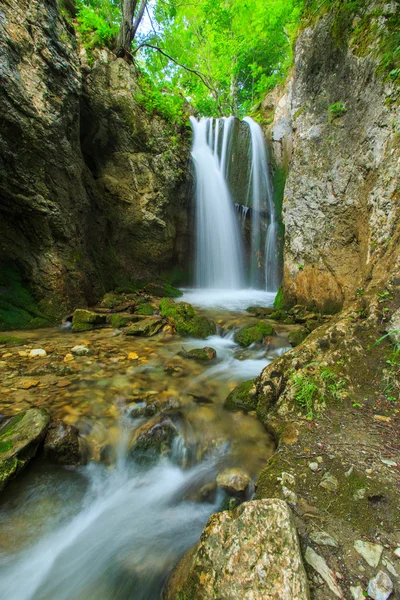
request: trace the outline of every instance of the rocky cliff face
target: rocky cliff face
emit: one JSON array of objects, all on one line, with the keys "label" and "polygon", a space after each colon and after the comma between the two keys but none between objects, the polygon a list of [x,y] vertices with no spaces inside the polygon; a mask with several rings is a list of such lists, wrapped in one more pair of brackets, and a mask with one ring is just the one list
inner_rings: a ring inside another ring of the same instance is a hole
[{"label": "rocky cliff face", "polygon": [[57,0],[22,2],[7,0],[0,11],[1,28],[0,107],[2,122],[0,133],[0,166],[1,188],[0,219],[0,265],[18,273],[43,302],[43,308],[58,313],[74,304],[92,301],[103,291],[132,278],[150,277],[178,263],[180,254],[185,251],[186,210],[183,192],[187,177],[188,146],[185,132],[178,131],[157,117],[148,115],[135,99],[138,77],[134,69],[104,50],[90,68],[79,51],[73,27],[63,15]]},{"label": "rocky cliff face", "polygon": [[393,270],[399,255],[399,132],[398,89],[393,81],[377,72],[380,40],[398,10],[397,3],[369,2],[364,15],[365,38],[370,30],[374,33],[365,48],[360,48],[363,41],[357,38],[357,26],[361,18],[354,14],[328,13],[302,32],[296,44],[293,73],[277,106],[272,131],[275,154],[279,167],[290,165],[285,190],[283,211],[286,230],[284,256],[284,290],[289,301],[304,303],[329,311],[337,310],[367,288],[380,289]]}]

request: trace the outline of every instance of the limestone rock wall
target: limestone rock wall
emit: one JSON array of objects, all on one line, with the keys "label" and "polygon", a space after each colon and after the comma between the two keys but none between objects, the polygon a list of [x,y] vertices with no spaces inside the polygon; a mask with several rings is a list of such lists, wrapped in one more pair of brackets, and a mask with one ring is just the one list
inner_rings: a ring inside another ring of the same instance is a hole
[{"label": "limestone rock wall", "polygon": [[184,189],[187,181],[188,137],[185,131],[178,131],[158,117],[148,115],[135,100],[137,76],[135,69],[107,52],[101,52],[90,68],[80,52],[72,24],[64,16],[58,0],[5,0],[0,9],[0,115],[0,268],[7,264],[20,272],[27,285],[57,313],[75,304],[93,301],[105,290],[132,278],[151,277],[177,264],[186,250],[187,216]]},{"label": "limestone rock wall", "polygon": [[[399,184],[400,128],[398,102],[399,90],[395,83],[377,73],[372,44],[371,51],[361,56],[352,34],[355,22],[338,38],[335,13],[323,16],[300,34],[295,49],[295,62],[292,75],[277,105],[271,131],[276,163],[282,168],[289,167],[284,196],[283,213],[285,228],[284,269],[284,288],[287,298],[296,303],[305,303],[329,311],[340,308],[368,288],[379,289],[390,275],[399,256],[400,189]],[[398,8],[397,4],[369,1],[366,10],[376,12],[377,43],[387,21]]]}]

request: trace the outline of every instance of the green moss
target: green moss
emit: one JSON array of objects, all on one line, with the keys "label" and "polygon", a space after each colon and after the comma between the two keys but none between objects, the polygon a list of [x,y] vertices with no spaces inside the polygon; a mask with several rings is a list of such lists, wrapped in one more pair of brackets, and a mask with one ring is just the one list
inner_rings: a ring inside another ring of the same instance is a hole
[{"label": "green moss", "polygon": [[254,324],[247,325],[239,330],[235,335],[235,341],[242,346],[247,347],[254,343],[262,343],[264,337],[277,334],[271,325],[262,321],[260,321]]},{"label": "green moss", "polygon": [[3,441],[5,442],[0,441],[0,454],[4,453],[11,449],[12,445],[12,444],[11,440],[10,440]]},{"label": "green moss", "polygon": [[216,333],[216,326],[213,321],[205,317],[198,317],[192,306],[188,303],[181,302],[177,303],[165,297],[160,304],[160,312],[161,316],[169,319],[176,329],[177,333],[181,335],[204,339],[205,338]]},{"label": "green moss", "polygon": [[151,283],[144,288],[144,292],[152,296],[163,298],[176,298],[182,296],[182,292],[178,289],[169,284],[161,284]]},{"label": "green moss", "polygon": [[281,309],[275,311],[269,315],[269,318],[273,320],[280,321],[284,321],[286,320],[288,316],[286,311]]},{"label": "green moss", "polygon": [[280,286],[274,301],[274,308],[278,310],[286,310],[290,308],[291,304],[285,296],[284,290],[283,286]]},{"label": "green moss", "polygon": [[243,410],[247,412],[250,411],[255,410],[257,406],[257,397],[255,392],[254,379],[241,383],[231,391],[224,403],[224,407],[229,410]]},{"label": "green moss", "polygon": [[73,315],[72,326],[72,332],[83,332],[91,330],[105,323],[106,321],[106,315],[102,315],[85,309],[76,309]]},{"label": "green moss", "polygon": [[26,344],[28,342],[25,339],[12,336],[7,336],[3,335],[2,337],[0,334],[0,344],[6,344],[10,346],[17,346]]},{"label": "green moss", "polygon": [[136,311],[135,309],[135,313],[141,315],[152,315],[154,314],[154,310],[153,306],[149,303],[144,303],[140,305]]},{"label": "green moss", "polygon": [[288,340],[292,347],[295,347],[301,344],[306,338],[309,334],[309,331],[304,328],[303,328],[298,329],[298,330],[290,332],[288,336]]},{"label": "green moss", "polygon": [[125,296],[118,294],[114,292],[109,292],[107,293],[106,293],[101,303],[101,306],[105,308],[112,309],[117,307],[121,304],[125,302],[126,300]]},{"label": "green moss", "polygon": [[115,328],[119,328],[127,326],[128,324],[132,322],[133,315],[115,314],[113,314],[108,317],[108,320],[113,327]]},{"label": "green moss", "polygon": [[54,323],[54,319],[43,313],[39,305],[28,288],[24,283],[19,272],[15,267],[9,265],[0,268],[0,331],[11,329],[33,328],[45,326]]}]

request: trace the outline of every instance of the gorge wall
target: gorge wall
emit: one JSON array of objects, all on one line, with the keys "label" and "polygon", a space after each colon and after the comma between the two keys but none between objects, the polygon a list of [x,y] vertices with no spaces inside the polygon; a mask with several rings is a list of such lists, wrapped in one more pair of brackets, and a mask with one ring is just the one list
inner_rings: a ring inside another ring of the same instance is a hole
[{"label": "gorge wall", "polygon": [[8,280],[20,277],[38,299],[45,314],[60,315],[74,305],[90,303],[106,290],[133,279],[153,277],[178,264],[187,247],[187,208],[185,204],[189,135],[157,116],[148,114],[137,101],[138,77],[135,68],[116,58],[107,50],[99,51],[90,67],[67,14],[57,0],[28,1],[5,0],[0,11],[0,82],[0,111],[2,118],[0,133],[0,167],[1,189],[0,216],[0,283],[3,295],[7,293]]},{"label": "gorge wall", "polygon": [[385,36],[394,35],[398,3],[370,1],[365,4],[362,15],[338,2],[335,10],[317,16],[315,22],[301,32],[296,43],[294,70],[279,98],[277,91],[264,102],[264,110],[277,103],[271,132],[277,166],[288,171],[284,195],[283,215],[285,227],[284,267],[284,289],[286,300],[292,303],[304,303],[332,313],[368,289],[381,289],[394,271],[399,259],[399,226],[400,198],[399,177],[400,135],[398,86],[381,67]]}]

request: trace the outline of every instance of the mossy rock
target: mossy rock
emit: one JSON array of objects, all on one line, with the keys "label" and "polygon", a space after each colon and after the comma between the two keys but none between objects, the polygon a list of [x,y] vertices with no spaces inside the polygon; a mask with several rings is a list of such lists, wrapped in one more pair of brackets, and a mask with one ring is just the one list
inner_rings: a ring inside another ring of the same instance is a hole
[{"label": "mossy rock", "polygon": [[241,383],[230,392],[224,403],[224,408],[231,410],[243,410],[247,412],[255,410],[257,406],[257,398],[256,389],[254,384],[254,380],[250,380]]},{"label": "mossy rock", "polygon": [[85,461],[81,449],[84,446],[80,444],[79,432],[77,428],[58,419],[53,419],[50,424],[44,442],[43,450],[46,458],[58,464],[73,466],[78,465]]},{"label": "mossy rock", "polygon": [[251,306],[246,309],[246,311],[254,315],[261,318],[264,317],[270,317],[271,314],[275,312],[275,309],[270,307],[265,307]]},{"label": "mossy rock", "polygon": [[126,302],[126,298],[124,295],[115,293],[116,292],[110,292],[106,293],[102,300],[100,304],[101,307],[109,309],[113,309]]},{"label": "mossy rock", "polygon": [[269,315],[269,318],[273,320],[285,322],[288,317],[287,312],[284,310],[280,309],[273,312]]},{"label": "mossy rock", "polygon": [[288,340],[292,347],[295,347],[301,344],[306,338],[309,334],[310,333],[307,329],[303,328],[302,328],[295,331],[289,333],[288,338]]},{"label": "mossy rock", "polygon": [[106,315],[99,314],[95,312],[84,309],[76,309],[73,315],[72,324],[72,332],[82,332],[91,330],[102,325],[106,323]]},{"label": "mossy rock", "polygon": [[35,454],[46,433],[50,419],[49,413],[43,409],[32,408],[15,416],[0,426],[0,492],[5,487],[9,480],[18,474],[22,470]]},{"label": "mossy rock", "polygon": [[160,312],[161,316],[167,318],[175,328],[180,335],[204,339],[216,333],[216,325],[212,320],[205,317],[199,317],[193,308],[189,303],[181,302],[177,303],[165,297],[160,304]]},{"label": "mossy rock", "polygon": [[134,315],[130,314],[117,313],[115,314],[108,315],[107,320],[114,328],[121,328],[125,327],[133,321],[133,316]]},{"label": "mossy rock", "polygon": [[18,346],[26,344],[28,342],[25,339],[12,336],[5,336],[0,335],[0,344],[6,344],[9,346]]},{"label": "mossy rock", "polygon": [[148,464],[156,461],[162,456],[169,455],[172,450],[172,445],[174,437],[178,434],[178,430],[170,417],[165,415],[157,415],[149,421],[136,430],[134,438],[131,446],[129,452],[136,462],[143,464]]},{"label": "mossy rock", "polygon": [[55,317],[45,313],[38,303],[29,289],[23,281],[17,269],[12,266],[0,267],[0,288],[2,288],[0,295],[0,331],[12,329],[36,328],[56,323]]},{"label": "mossy rock", "polygon": [[149,303],[142,303],[135,311],[135,313],[141,315],[153,315],[154,313],[154,307]]},{"label": "mossy rock", "polygon": [[169,284],[164,284],[166,285],[153,283],[146,286],[143,291],[151,296],[162,298],[177,298],[182,296],[183,294],[179,289],[175,288]]},{"label": "mossy rock", "polygon": [[216,358],[217,354],[215,349],[207,346],[206,347],[193,349],[186,353],[185,356],[186,358],[196,360],[203,362],[207,362],[212,360]]},{"label": "mossy rock", "polygon": [[164,321],[157,317],[149,317],[140,320],[134,323],[124,330],[125,335],[132,336],[151,337],[157,334],[161,329],[164,325]]},{"label": "mossy rock", "polygon": [[256,323],[247,325],[240,329],[235,335],[235,342],[242,346],[247,347],[254,343],[262,343],[265,337],[268,336],[275,335],[276,333],[273,327],[269,324],[263,321],[259,321]]},{"label": "mossy rock", "polygon": [[274,301],[274,308],[277,310],[284,310],[290,308],[291,304],[287,299],[284,292],[283,286],[281,286],[278,291]]}]

